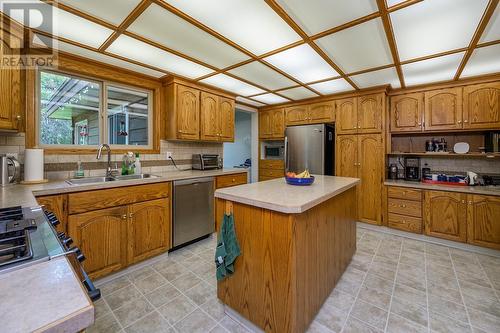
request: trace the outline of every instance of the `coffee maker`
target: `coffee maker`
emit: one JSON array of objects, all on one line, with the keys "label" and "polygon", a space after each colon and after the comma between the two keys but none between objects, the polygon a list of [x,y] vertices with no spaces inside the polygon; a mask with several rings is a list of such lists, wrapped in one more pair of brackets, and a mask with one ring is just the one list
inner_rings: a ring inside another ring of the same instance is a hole
[{"label": "coffee maker", "polygon": [[416,157],[406,157],[404,161],[405,161],[405,180],[414,181],[420,181],[420,158]]}]

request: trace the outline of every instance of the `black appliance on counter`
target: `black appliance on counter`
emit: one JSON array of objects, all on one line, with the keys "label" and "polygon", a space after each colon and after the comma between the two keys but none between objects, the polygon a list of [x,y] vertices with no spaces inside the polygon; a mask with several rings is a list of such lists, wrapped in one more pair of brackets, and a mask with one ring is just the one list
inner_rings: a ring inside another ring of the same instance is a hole
[{"label": "black appliance on counter", "polygon": [[485,134],[485,151],[488,152],[500,152],[500,132],[489,132]]},{"label": "black appliance on counter", "polygon": [[405,163],[405,180],[414,181],[420,181],[420,158],[416,157],[406,157],[404,161]]},{"label": "black appliance on counter", "polygon": [[42,211],[41,207],[31,208],[23,208],[19,206],[0,209],[0,274],[17,269],[62,256],[66,256],[73,267],[83,285],[85,286],[92,301],[99,299],[101,295],[100,290],[95,287],[80,263],[85,260],[85,257],[77,247],[71,247],[73,240],[62,232],[57,233],[54,227],[61,223],[57,218],[54,213],[47,211]]},{"label": "black appliance on counter", "polygon": [[482,180],[483,178],[484,185],[491,186],[500,186],[500,175],[482,175]]}]

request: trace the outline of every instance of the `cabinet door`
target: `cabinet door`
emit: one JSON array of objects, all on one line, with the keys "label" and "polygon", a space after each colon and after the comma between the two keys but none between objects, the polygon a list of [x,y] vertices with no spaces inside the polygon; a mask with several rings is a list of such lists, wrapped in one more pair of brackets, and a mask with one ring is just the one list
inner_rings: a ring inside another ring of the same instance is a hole
[{"label": "cabinet door", "polygon": [[53,212],[56,216],[61,223],[55,227],[58,232],[67,232],[67,221],[68,217],[67,202],[67,195],[49,195],[45,196],[37,197],[36,199],[39,205],[43,205],[47,210]]},{"label": "cabinet door", "polygon": [[258,115],[259,121],[259,138],[264,138],[262,139],[271,138],[272,136],[272,130],[271,126],[272,112],[271,110],[267,111],[259,111]]},{"label": "cabinet door", "polygon": [[422,131],[422,121],[424,101],[424,93],[414,93],[412,94],[400,95],[391,97],[390,116],[391,132],[395,132]]},{"label": "cabinet door", "polygon": [[336,156],[335,160],[336,166],[336,175],[346,177],[358,177],[358,169],[357,165],[358,161],[358,139],[357,135],[339,135],[336,139]]},{"label": "cabinet door", "polygon": [[358,219],[363,222],[380,225],[382,214],[382,188],[384,168],[384,160],[382,135],[378,134],[369,134],[365,135],[358,135],[358,176],[361,180],[358,190]]},{"label": "cabinet door", "polygon": [[286,115],[285,116],[285,120],[287,125],[294,125],[307,124],[309,121],[308,106],[306,105],[300,105],[302,106],[297,106],[286,108],[285,111]]},{"label": "cabinet door", "polygon": [[500,198],[498,197],[479,195],[468,195],[467,222],[467,242],[471,244],[492,248],[500,250]]},{"label": "cabinet door", "polygon": [[480,84],[465,87],[463,94],[463,122],[464,128],[477,129],[496,129],[500,128],[500,82]]},{"label": "cabinet door", "polygon": [[338,134],[356,134],[358,130],[358,118],[357,107],[355,98],[350,98],[346,99],[336,100],[336,130]]},{"label": "cabinet door", "polygon": [[200,126],[200,105],[199,101],[200,95],[200,91],[196,89],[180,85],[178,85],[177,88],[177,136],[178,139],[185,139],[196,140],[200,138],[199,130]]},{"label": "cabinet door", "polygon": [[375,94],[373,95],[363,96],[358,98],[358,133],[381,133],[382,129],[382,122],[383,102],[384,94]]},{"label": "cabinet door", "polygon": [[[0,129],[12,130],[16,130],[20,129],[22,119],[21,112],[21,72],[20,68],[14,68],[10,67],[7,69],[3,68],[0,72]],[[0,43],[0,55],[7,57],[18,57],[14,51],[5,41],[1,40]],[[20,41],[11,35],[15,44]]]},{"label": "cabinet door", "polygon": [[325,102],[312,104],[309,107],[309,114],[310,122],[315,123],[323,123],[332,122],[336,119],[334,117],[335,115],[335,101],[329,101]]},{"label": "cabinet door", "polygon": [[272,138],[283,138],[284,136],[285,126],[284,113],[284,109],[277,109],[279,110],[275,110],[271,111],[271,126],[270,124],[271,130],[271,134]]},{"label": "cabinet door", "polygon": [[68,233],[74,241],[75,245],[81,249],[86,258],[82,265],[91,278],[96,278],[124,268],[127,262],[127,206],[119,206],[117,207],[109,208],[80,214],[70,215],[68,222]]},{"label": "cabinet door", "polygon": [[448,89],[444,89],[426,92],[425,95],[425,118],[424,122],[425,126],[425,130],[445,130],[462,129],[462,88],[450,88]]},{"label": "cabinet door", "polygon": [[234,142],[235,111],[234,100],[227,98],[219,97],[219,105],[220,133],[219,140],[226,142]]},{"label": "cabinet door", "polygon": [[168,250],[170,246],[170,202],[168,198],[160,199],[133,204],[128,207],[129,211],[128,232],[128,265],[153,256]]},{"label": "cabinet door", "polygon": [[466,198],[466,194],[440,191],[426,191],[424,197],[424,218],[425,234],[431,236],[442,238],[455,241],[466,242],[466,215],[467,211]]},{"label": "cabinet door", "polygon": [[200,113],[200,124],[201,128],[200,139],[208,141],[219,141],[220,130],[219,109],[219,101],[217,95],[211,94],[205,92],[201,92]]}]

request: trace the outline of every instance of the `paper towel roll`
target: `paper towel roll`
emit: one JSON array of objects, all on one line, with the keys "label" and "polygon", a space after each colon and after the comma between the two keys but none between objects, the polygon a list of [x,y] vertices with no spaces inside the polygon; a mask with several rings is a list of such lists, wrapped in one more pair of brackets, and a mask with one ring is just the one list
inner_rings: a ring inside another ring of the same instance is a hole
[{"label": "paper towel roll", "polygon": [[44,178],[44,149],[25,149],[24,166],[24,181],[42,181]]}]

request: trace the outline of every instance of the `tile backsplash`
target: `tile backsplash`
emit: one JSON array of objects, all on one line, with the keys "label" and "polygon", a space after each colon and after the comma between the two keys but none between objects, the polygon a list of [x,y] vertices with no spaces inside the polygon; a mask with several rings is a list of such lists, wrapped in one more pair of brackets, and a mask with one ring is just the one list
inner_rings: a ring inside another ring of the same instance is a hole
[{"label": "tile backsplash", "polygon": [[[468,172],[466,171],[471,171],[482,174],[500,174],[500,158],[470,158],[460,157],[456,158],[446,157],[445,158],[439,157],[422,157],[420,160],[420,167],[429,167],[434,172],[455,173],[460,174]],[[400,164],[397,161],[397,157],[389,157],[389,164],[394,163],[400,168]],[[401,157],[401,163],[404,163],[404,159]]]},{"label": "tile backsplash", "polygon": [[[170,151],[176,163],[180,169],[191,169],[191,154],[201,153],[216,154],[223,155],[223,147],[222,143],[180,142],[162,140],[160,144],[160,154],[141,154],[141,160],[142,168],[144,173],[152,173],[176,170],[171,161],[166,159],[166,153]],[[65,155],[45,154],[45,177],[49,179],[66,179],[72,177],[77,167],[77,162],[81,161],[85,171],[85,176],[104,175],[106,164],[106,156],[97,162],[94,152],[93,154],[75,155]],[[25,137],[24,133],[0,133],[0,154],[5,154],[12,155],[20,160],[21,165],[24,161]],[[119,168],[122,158],[122,154],[112,154],[112,167],[118,166]]]}]

